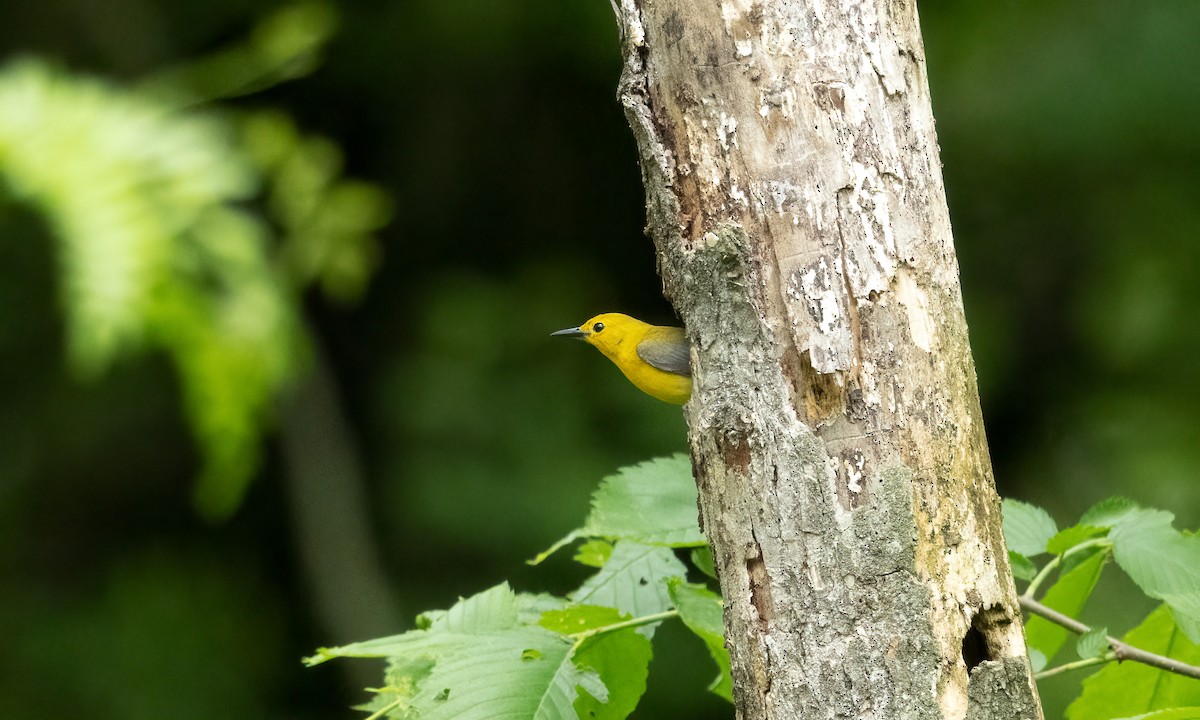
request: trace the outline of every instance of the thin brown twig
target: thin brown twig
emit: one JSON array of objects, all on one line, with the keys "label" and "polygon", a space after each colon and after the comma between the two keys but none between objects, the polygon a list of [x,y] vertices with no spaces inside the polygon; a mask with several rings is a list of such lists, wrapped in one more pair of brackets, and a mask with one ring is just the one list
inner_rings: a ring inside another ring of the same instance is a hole
[{"label": "thin brown twig", "polygon": [[[1117,661],[1129,660],[1195,679],[1200,679],[1200,668],[1189,664],[1131,646],[1111,636],[1105,637]],[[1063,627],[1077,634],[1084,634],[1092,629],[1085,624],[1061,613],[1031,598],[1021,597],[1019,601],[1022,608],[1031,613]]]}]

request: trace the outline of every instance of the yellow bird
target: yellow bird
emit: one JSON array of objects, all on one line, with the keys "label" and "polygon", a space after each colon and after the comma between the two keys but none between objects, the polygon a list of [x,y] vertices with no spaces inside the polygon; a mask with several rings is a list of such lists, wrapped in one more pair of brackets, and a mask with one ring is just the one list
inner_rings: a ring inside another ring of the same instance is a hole
[{"label": "yellow bird", "polygon": [[682,328],[651,325],[626,315],[617,313],[606,313],[595,316],[577,328],[570,328],[554,332],[552,336],[576,337],[595,347],[613,362],[636,387],[655,398],[669,403],[681,405],[687,402],[691,394],[690,346]]}]

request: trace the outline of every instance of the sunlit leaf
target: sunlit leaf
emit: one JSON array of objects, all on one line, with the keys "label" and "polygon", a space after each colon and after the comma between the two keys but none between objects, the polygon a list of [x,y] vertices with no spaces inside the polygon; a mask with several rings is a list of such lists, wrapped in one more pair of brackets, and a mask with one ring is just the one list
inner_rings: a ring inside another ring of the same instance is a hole
[{"label": "sunlit leaf", "polygon": [[1200,706],[1195,706],[1191,707],[1179,707],[1155,711],[1129,718],[1124,718],[1119,720],[1200,720]]},{"label": "sunlit leaf", "polygon": [[1011,499],[1004,499],[1003,504],[1003,531],[1008,548],[1027,557],[1031,557],[1046,552],[1047,543],[1058,531],[1054,522],[1046,511],[1038,507]]},{"label": "sunlit leaf", "polygon": [[[1099,671],[1084,680],[1082,694],[1066,709],[1067,720],[1106,720],[1110,718],[1126,718],[1161,709],[1200,705],[1200,681],[1174,674],[1135,662],[1108,663]],[[1200,664],[1200,647],[1190,641],[1177,627],[1166,605],[1156,609],[1138,626],[1125,635],[1123,641],[1135,647],[1192,664]]]},{"label": "sunlit leaf", "polygon": [[697,493],[688,456],[677,454],[667,458],[660,458],[621,469],[617,474],[604,479],[592,498],[592,510],[581,531],[585,536],[627,539],[643,543],[676,546],[700,546],[705,542],[698,525]]},{"label": "sunlit leaf", "polygon": [[572,658],[573,643],[563,635],[541,626],[522,623],[519,614],[521,602],[505,583],[462,601],[432,622],[428,629],[337,648],[323,649],[307,661],[312,665],[335,657],[389,657],[388,686],[380,692],[388,700],[426,720],[489,720],[499,717],[526,717],[538,720],[578,720],[574,705],[581,692],[604,703],[609,693],[596,670],[579,667]]},{"label": "sunlit leaf", "polygon": [[1086,511],[1080,520],[1080,525],[1108,528],[1113,527],[1132,512],[1139,509],[1138,505],[1129,499],[1121,497],[1110,497],[1094,505]]},{"label": "sunlit leaf", "polygon": [[732,686],[730,660],[724,641],[723,605],[720,596],[701,585],[686,583],[679,577],[669,582],[671,597],[685,625],[703,640],[718,667],[718,677],[709,685],[709,690],[732,702]]},{"label": "sunlit leaf", "polygon": [[578,549],[574,558],[575,561],[587,566],[599,568],[603,566],[611,556],[613,548],[612,544],[606,541],[597,539],[592,539],[582,544]]},{"label": "sunlit leaf", "polygon": [[1108,632],[1107,627],[1094,627],[1086,633],[1080,635],[1076,642],[1076,651],[1081,659],[1087,659],[1099,657],[1106,651],[1109,645],[1107,638]]},{"label": "sunlit leaf", "polygon": [[1148,596],[1165,601],[1174,613],[1176,624],[1194,641],[1200,641],[1200,537],[1181,533],[1173,528],[1173,514],[1158,510],[1137,509],[1127,512],[1114,526],[1109,536],[1113,544],[1113,552],[1115,561]]},{"label": "sunlit leaf", "polygon": [[[1041,599],[1042,603],[1069,616],[1077,617],[1094,588],[1108,557],[1106,553],[1098,552],[1089,557],[1077,566],[1061,574],[1058,579],[1045,593]],[[1068,639],[1069,631],[1038,616],[1032,616],[1025,622],[1026,642],[1029,647],[1042,653],[1047,660],[1052,659]]]},{"label": "sunlit leaf", "polygon": [[[585,690],[581,692],[574,706],[580,717],[596,720],[622,720],[632,712],[645,691],[649,664],[652,654],[650,640],[631,627],[619,630],[599,633],[585,639],[574,655],[576,665],[597,672],[607,690],[607,701],[595,697]],[[546,614],[541,625],[569,635],[613,626],[629,618],[613,608],[598,608],[594,606],[576,606]]]},{"label": "sunlit leaf", "polygon": [[1036,565],[1025,556],[1013,551],[1009,551],[1009,561],[1011,570],[1015,578],[1025,580],[1031,580],[1036,576],[1038,569]]},{"label": "sunlit leaf", "polygon": [[[629,541],[620,541],[614,545],[612,555],[600,571],[586,581],[571,597],[576,602],[615,608],[635,618],[662,612],[673,606],[667,588],[667,579],[684,575],[686,568],[676,557],[670,548],[640,544]],[[637,630],[648,637],[653,635],[653,626],[644,626]]]},{"label": "sunlit leaf", "polygon": [[709,547],[705,546],[692,550],[690,557],[693,564],[696,568],[709,577],[716,579],[717,574],[712,553]]},{"label": "sunlit leaf", "polygon": [[1050,554],[1059,555],[1082,543],[1103,535],[1107,532],[1107,528],[1098,526],[1086,525],[1076,525],[1061,530],[1048,541],[1046,549]]},{"label": "sunlit leaf", "polygon": [[702,547],[706,544],[698,524],[697,493],[687,455],[677,454],[667,458],[661,458],[622,468],[614,475],[606,477],[592,496],[591,511],[584,525],[571,533],[531,561],[535,565],[560,548],[581,537],[597,537],[612,540],[630,540],[645,544],[678,547]]},{"label": "sunlit leaf", "polygon": [[573,604],[561,608],[545,611],[537,621],[538,625],[563,635],[575,635],[629,620],[631,616],[612,607],[583,604]]}]

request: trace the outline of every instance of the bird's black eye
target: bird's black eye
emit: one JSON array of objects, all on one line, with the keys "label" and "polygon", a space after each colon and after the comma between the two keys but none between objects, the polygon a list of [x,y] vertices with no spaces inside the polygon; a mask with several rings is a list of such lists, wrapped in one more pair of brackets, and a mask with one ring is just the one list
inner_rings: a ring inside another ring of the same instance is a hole
[{"label": "bird's black eye", "polygon": [[597,321],[592,327],[593,332],[598,333],[604,330],[605,327],[603,323]]}]

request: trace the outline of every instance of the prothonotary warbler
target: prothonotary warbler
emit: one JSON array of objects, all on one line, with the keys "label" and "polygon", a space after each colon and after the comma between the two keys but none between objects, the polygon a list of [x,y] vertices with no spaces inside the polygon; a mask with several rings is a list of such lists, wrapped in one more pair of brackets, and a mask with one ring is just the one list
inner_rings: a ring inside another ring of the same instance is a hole
[{"label": "prothonotary warbler", "polygon": [[552,336],[576,337],[595,347],[613,362],[636,387],[655,398],[670,403],[681,405],[687,402],[691,394],[690,346],[682,328],[651,325],[626,315],[617,313],[604,313],[591,318],[581,326],[553,332]]}]

